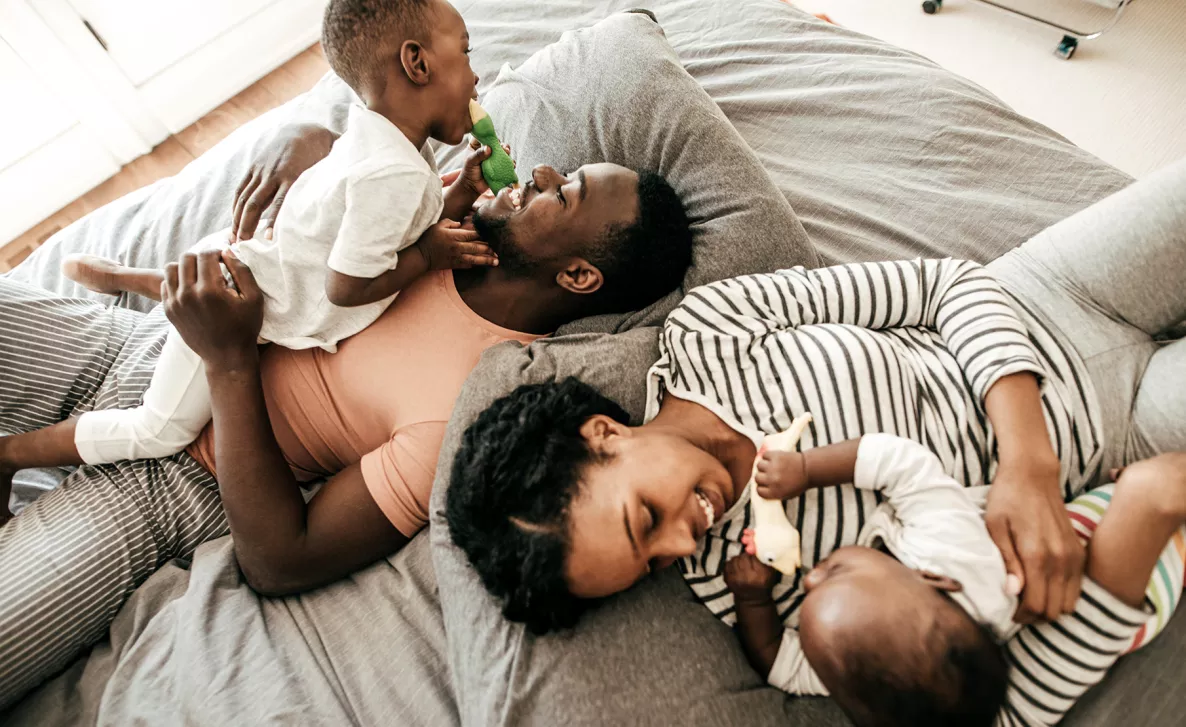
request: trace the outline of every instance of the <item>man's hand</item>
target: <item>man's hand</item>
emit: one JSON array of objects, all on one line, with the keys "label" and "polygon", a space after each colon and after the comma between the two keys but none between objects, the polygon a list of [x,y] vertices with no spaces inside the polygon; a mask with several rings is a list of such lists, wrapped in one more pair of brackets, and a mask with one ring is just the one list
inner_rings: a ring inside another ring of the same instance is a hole
[{"label": "man's hand", "polygon": [[772,590],[779,579],[779,572],[760,562],[754,555],[744,553],[728,561],[724,571],[724,579],[727,586],[737,602],[749,604],[764,604],[771,599]]},{"label": "man's hand", "polygon": [[755,478],[758,494],[766,499],[786,500],[798,497],[809,488],[808,474],[804,455],[799,452],[777,451],[766,450],[759,456]]},{"label": "man's hand", "polygon": [[480,241],[478,233],[471,228],[449,219],[442,219],[423,234],[417,244],[427,263],[430,270],[451,269],[465,269],[477,266],[498,266],[498,260],[492,249]]},{"label": "man's hand", "polygon": [[[188,346],[201,357],[208,367],[235,367],[257,356],[257,343],[263,320],[264,297],[250,270],[231,253],[218,250],[206,250],[197,254],[185,253],[180,262],[168,265],[162,287],[162,303],[167,317]],[[225,264],[233,280],[233,287],[224,279],[220,262]]]},{"label": "man's hand", "polygon": [[232,239],[251,239],[262,221],[264,229],[270,231],[289,190],[300,175],[329,154],[337,135],[325,128],[314,124],[289,124],[279,128],[251,164],[235,194],[232,222]]},{"label": "man's hand", "polygon": [[1052,621],[1073,611],[1079,597],[1081,581],[1087,553],[1074,533],[1061,496],[1057,467],[1006,466],[1003,462],[988,495],[985,520],[990,534],[1003,556],[1009,576],[1011,589],[1021,594],[1021,601],[1016,619],[1020,623],[1032,623],[1038,620]]}]

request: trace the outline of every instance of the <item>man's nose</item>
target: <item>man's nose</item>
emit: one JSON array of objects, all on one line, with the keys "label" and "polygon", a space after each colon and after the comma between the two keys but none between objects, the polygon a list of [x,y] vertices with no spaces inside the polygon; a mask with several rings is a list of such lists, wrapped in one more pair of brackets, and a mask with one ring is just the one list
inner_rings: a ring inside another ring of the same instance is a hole
[{"label": "man's nose", "polygon": [[533,168],[532,173],[532,178],[538,188],[543,189],[551,189],[563,185],[568,180],[549,165],[540,164]]}]

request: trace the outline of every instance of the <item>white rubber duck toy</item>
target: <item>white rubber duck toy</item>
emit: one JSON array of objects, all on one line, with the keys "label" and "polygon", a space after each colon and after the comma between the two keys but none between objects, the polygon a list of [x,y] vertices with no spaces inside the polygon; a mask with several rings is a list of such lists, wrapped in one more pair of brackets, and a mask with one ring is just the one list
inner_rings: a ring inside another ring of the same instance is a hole
[{"label": "white rubber duck toy", "polygon": [[755,460],[754,469],[748,484],[754,515],[754,527],[742,536],[747,551],[754,555],[763,563],[785,574],[792,575],[798,571],[801,565],[800,534],[787,518],[784,503],[779,500],[765,499],[758,494],[755,479],[757,472],[757,463],[764,451],[793,451],[807,426],[812,420],[811,413],[806,413],[795,419],[785,432],[767,436]]}]

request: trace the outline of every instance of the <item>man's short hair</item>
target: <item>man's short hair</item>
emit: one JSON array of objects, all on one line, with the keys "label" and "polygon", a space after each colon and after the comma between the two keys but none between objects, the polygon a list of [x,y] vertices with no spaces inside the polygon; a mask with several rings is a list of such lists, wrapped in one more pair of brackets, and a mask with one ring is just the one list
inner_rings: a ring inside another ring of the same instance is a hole
[{"label": "man's short hair", "polygon": [[580,433],[581,426],[593,415],[604,414],[622,423],[628,423],[626,411],[592,387],[572,377],[560,382],[522,386],[492,404],[466,430],[453,464],[446,500],[446,516],[453,541],[465,554],[489,592],[501,602],[506,619],[524,623],[536,634],[572,627],[593,602],[572,596],[565,577],[565,566],[570,547],[569,507],[579,488],[583,471],[599,460]]},{"label": "man's short hair", "polygon": [[640,172],[638,185],[639,215],[633,224],[614,226],[587,250],[581,251],[581,255],[603,272],[604,284],[601,293],[604,312],[626,312],[644,308],[679,286],[692,260],[693,238],[688,217],[679,196],[664,178],[655,172]]},{"label": "man's short hair", "polygon": [[322,46],[329,64],[333,71],[358,93],[370,87],[380,74],[382,64],[400,49],[406,40],[422,38],[426,34],[432,0],[330,0],[325,12],[322,31]]}]

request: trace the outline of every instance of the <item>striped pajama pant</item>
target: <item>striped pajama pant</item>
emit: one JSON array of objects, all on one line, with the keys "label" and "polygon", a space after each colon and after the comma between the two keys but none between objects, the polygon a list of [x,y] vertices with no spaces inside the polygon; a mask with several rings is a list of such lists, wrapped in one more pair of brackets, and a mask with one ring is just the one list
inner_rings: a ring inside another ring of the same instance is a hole
[{"label": "striped pajama pant", "polygon": [[[132,591],[168,559],[189,556],[199,544],[229,532],[214,478],[184,452],[165,459],[80,467],[0,530],[0,711],[72,661],[105,634],[112,619]],[[162,314],[108,308],[91,301],[58,298],[43,290],[0,278],[0,436],[41,428],[89,410],[138,405],[147,386],[169,326]]]}]

